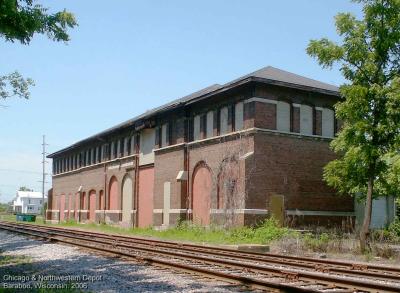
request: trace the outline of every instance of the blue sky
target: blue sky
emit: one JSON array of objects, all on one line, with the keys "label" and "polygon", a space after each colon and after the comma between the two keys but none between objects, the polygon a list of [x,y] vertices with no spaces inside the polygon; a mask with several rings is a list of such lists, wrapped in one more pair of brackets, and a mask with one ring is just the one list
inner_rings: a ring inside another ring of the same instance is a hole
[{"label": "blue sky", "polygon": [[0,75],[17,70],[27,77],[33,78],[36,83],[30,100],[9,99],[0,103],[9,107],[0,110],[0,202],[10,201],[18,187],[24,185],[40,191],[41,169],[41,135],[46,133],[49,153],[55,151],[79,140],[130,118],[152,108],[200,89],[214,83],[223,83],[268,65],[273,66],[322,81],[339,85],[343,80],[337,70],[328,71],[320,68],[317,63],[306,54],[305,49],[310,39],[324,37],[337,40],[333,19],[338,12],[349,11],[360,16],[360,6],[347,0],[262,0],[258,1],[216,0],[189,1],[185,0],[108,1],[100,0],[72,1],[38,1],[53,11],[65,8],[75,14],[80,25],[70,32],[71,40],[68,44],[52,42],[43,36],[36,36],[29,46],[1,41],[0,52]]}]

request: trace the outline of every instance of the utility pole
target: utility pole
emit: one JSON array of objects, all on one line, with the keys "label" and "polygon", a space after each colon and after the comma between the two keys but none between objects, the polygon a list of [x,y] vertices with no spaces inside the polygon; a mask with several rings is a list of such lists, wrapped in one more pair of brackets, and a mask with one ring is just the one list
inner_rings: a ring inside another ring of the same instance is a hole
[{"label": "utility pole", "polygon": [[45,142],[45,135],[43,135],[42,150],[42,182],[42,212],[44,219],[45,217],[45,213],[44,206],[45,201],[44,200],[45,189],[46,177],[45,164],[47,163],[45,159],[46,157],[46,146],[47,144]]}]

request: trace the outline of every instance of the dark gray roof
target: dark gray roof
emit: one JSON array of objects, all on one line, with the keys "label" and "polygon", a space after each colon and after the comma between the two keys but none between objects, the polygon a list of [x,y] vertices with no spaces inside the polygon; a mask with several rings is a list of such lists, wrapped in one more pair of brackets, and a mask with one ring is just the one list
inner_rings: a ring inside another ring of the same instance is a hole
[{"label": "dark gray roof", "polygon": [[88,142],[94,140],[99,139],[119,129],[126,128],[133,126],[135,122],[145,118],[149,118],[159,113],[195,102],[201,99],[207,98],[222,91],[227,90],[236,86],[239,84],[251,81],[257,81],[284,86],[288,87],[299,88],[305,90],[319,92],[336,96],[339,96],[338,87],[302,76],[269,66],[268,66],[234,80],[223,85],[215,84],[183,97],[161,106],[145,112],[142,114],[101,132],[80,141],[76,143],[49,155],[48,157],[50,158]]},{"label": "dark gray roof", "polygon": [[237,81],[242,80],[249,77],[254,77],[273,81],[282,82],[282,83],[295,85],[318,89],[335,92],[338,92],[339,88],[333,85],[325,83],[312,79],[279,69],[271,66],[268,66],[251,73],[229,83],[234,83]]}]

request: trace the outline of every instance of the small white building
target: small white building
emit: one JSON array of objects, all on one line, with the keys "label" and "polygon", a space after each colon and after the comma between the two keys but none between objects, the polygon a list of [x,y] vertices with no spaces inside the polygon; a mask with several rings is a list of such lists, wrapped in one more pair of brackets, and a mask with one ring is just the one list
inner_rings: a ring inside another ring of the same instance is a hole
[{"label": "small white building", "polygon": [[[42,193],[40,192],[26,191],[17,191],[16,197],[13,202],[13,210],[15,213],[32,214],[40,214],[42,206]],[[47,202],[47,197],[45,194],[44,201]]]}]

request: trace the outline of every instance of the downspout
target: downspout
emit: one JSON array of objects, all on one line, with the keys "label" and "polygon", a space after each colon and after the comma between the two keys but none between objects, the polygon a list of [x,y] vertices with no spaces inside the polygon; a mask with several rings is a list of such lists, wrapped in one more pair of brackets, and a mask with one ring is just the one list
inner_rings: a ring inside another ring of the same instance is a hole
[{"label": "downspout", "polygon": [[107,203],[106,198],[107,200],[107,180],[106,163],[104,163],[104,182],[103,195],[103,199],[102,199],[104,203],[103,208],[103,215],[102,219],[103,223],[105,223],[106,215]]},{"label": "downspout", "polygon": [[139,209],[139,143],[140,135],[136,135],[135,140],[135,155],[136,153],[135,160],[135,182],[134,199],[135,211],[136,209],[135,218],[135,227],[138,227]]},{"label": "downspout", "polygon": [[189,163],[189,159],[190,155],[188,141],[189,143],[190,133],[190,121],[187,111],[185,114],[186,132],[184,135],[185,146],[184,149],[184,169],[187,173],[186,188],[186,220],[189,221],[191,220],[192,216],[189,212],[191,208],[192,202],[191,198],[190,185],[190,179],[191,177],[189,173],[189,168],[190,164]]}]

